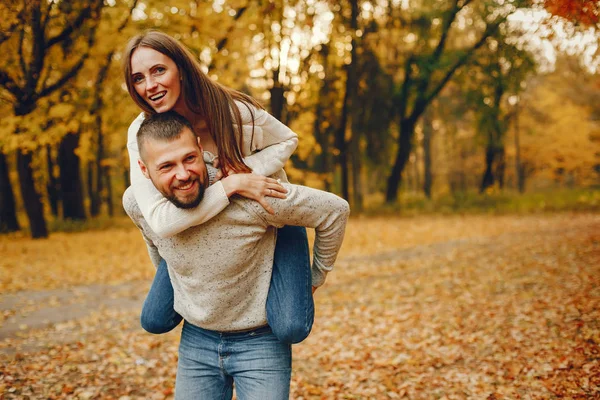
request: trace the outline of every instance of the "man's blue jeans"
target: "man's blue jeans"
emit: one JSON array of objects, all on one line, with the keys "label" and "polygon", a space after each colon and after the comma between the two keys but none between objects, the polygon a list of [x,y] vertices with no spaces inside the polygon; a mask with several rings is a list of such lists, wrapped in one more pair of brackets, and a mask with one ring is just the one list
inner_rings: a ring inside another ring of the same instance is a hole
[{"label": "man's blue jeans", "polygon": [[[267,319],[273,333],[281,342],[291,344],[300,342],[306,338],[311,331],[314,318],[314,308],[308,244],[305,227],[286,226],[278,230],[274,258],[273,271],[266,305]],[[148,332],[158,334],[168,332],[177,326],[183,318],[174,311],[174,295],[166,264],[163,259],[158,267],[154,280],[143,306],[141,317],[141,325]]]},{"label": "man's blue jeans", "polygon": [[184,322],[181,338],[175,392],[175,400],[218,399],[232,399],[233,383],[235,384],[237,398],[241,400],[287,400],[289,396],[292,359],[291,354],[291,345],[283,343],[276,338],[268,326],[245,332],[235,333],[224,333],[206,330]]}]

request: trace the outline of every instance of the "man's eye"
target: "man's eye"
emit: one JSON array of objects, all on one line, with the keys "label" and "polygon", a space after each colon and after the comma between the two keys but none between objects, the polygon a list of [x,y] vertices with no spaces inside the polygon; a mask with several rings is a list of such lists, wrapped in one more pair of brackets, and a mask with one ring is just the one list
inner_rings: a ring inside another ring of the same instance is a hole
[{"label": "man's eye", "polygon": [[165,171],[172,167],[171,166],[170,164],[164,164],[166,165],[161,165],[159,168],[160,171]]},{"label": "man's eye", "polygon": [[186,161],[191,162],[196,160],[196,156],[188,156],[186,159]]}]

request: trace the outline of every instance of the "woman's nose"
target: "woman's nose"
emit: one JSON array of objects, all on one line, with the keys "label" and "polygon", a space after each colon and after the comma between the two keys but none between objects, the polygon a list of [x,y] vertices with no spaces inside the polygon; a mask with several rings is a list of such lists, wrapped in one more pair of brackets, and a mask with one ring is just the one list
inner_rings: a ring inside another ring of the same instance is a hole
[{"label": "woman's nose", "polygon": [[149,77],[146,81],[146,90],[149,91],[157,87],[157,80],[152,77]]}]

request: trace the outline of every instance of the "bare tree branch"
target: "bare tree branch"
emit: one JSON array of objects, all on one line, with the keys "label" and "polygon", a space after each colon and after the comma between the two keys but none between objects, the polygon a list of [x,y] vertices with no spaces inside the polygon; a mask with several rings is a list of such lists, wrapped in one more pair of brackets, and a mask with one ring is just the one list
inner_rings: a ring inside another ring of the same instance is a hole
[{"label": "bare tree branch", "polygon": [[[217,47],[217,53],[219,53],[226,45],[228,41],[230,35],[235,28],[237,21],[241,18],[244,13],[249,7],[247,4],[246,6],[242,7],[237,10],[235,15],[233,19],[233,24],[229,26],[223,38],[218,42]],[[213,57],[209,66],[207,67],[210,72],[214,67],[215,61]]]},{"label": "bare tree branch", "polygon": [[4,88],[9,92],[18,98],[21,97],[23,93],[22,90],[13,79],[6,71],[0,69],[0,86]]},{"label": "bare tree branch", "polygon": [[98,25],[98,21],[96,21],[96,24],[91,28],[91,32],[88,38],[88,44],[87,51],[82,55],[77,63],[67,72],[59,79],[51,85],[43,88],[39,93],[38,98],[44,97],[50,94],[61,87],[65,84],[70,80],[76,76],[83,66],[85,62],[89,56],[92,48],[95,41],[95,36]]},{"label": "bare tree branch", "polygon": [[117,31],[119,34],[124,29],[129,22],[130,21],[133,10],[136,8],[139,0],[135,0],[129,10],[129,12],[127,16],[118,28]]},{"label": "bare tree branch", "polygon": [[7,40],[11,38],[13,32],[16,28],[19,25],[23,23],[23,18],[24,8],[22,8],[19,12],[16,17],[16,19],[12,24],[1,31],[0,32],[0,45]]},{"label": "bare tree branch", "polygon": [[50,0],[49,2],[48,0],[48,5],[47,10],[45,15],[46,16],[42,15],[41,22],[42,31],[44,31],[45,32],[47,24],[51,18],[52,9],[54,8],[56,4],[56,0]]},{"label": "bare tree branch", "polygon": [[27,75],[28,68],[27,67],[24,59],[23,48],[24,39],[25,35],[25,30],[23,25],[20,30],[19,45],[19,60],[22,72],[23,72],[23,76]]},{"label": "bare tree branch", "polygon": [[[79,15],[58,34],[47,41],[47,47],[49,48],[56,44],[64,41],[68,37],[75,31],[79,29],[87,19],[91,17],[94,11],[97,11],[99,2],[97,1],[93,5],[82,10]],[[101,0],[99,0],[101,5]]]},{"label": "bare tree branch", "polygon": [[46,87],[42,89],[37,97],[41,98],[47,96],[65,84],[70,80],[76,76],[83,66],[85,61],[89,56],[89,52],[86,52],[74,66],[59,79],[51,85]]},{"label": "bare tree branch", "polygon": [[486,40],[498,29],[500,25],[507,17],[507,16],[499,18],[499,20],[490,25],[488,25],[482,37],[474,44],[472,48],[468,51],[449,69],[444,77],[428,96],[424,100],[426,104],[436,97],[458,69],[465,64],[474,53],[478,49],[485,44]]}]

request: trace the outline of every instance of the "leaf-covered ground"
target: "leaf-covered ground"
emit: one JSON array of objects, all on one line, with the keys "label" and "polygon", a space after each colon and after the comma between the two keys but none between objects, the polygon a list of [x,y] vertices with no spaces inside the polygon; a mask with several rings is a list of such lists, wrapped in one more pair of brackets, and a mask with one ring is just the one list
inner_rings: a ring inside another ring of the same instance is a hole
[{"label": "leaf-covered ground", "polygon": [[[305,342],[294,347],[293,399],[600,399],[600,214],[556,214],[528,216],[485,216],[352,219],[341,257],[327,284],[316,293],[317,317],[312,335]],[[137,326],[138,306],[153,274],[140,235],[133,229],[73,234],[57,234],[45,241],[0,237],[0,299],[21,298],[2,310],[0,334],[0,399],[161,399],[173,397],[179,331],[159,336],[147,335]],[[4,329],[17,319],[47,314],[49,326],[41,329],[23,325],[17,333]],[[79,306],[90,312],[53,324],[53,312]]]}]

